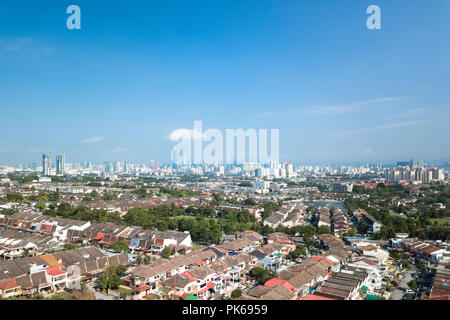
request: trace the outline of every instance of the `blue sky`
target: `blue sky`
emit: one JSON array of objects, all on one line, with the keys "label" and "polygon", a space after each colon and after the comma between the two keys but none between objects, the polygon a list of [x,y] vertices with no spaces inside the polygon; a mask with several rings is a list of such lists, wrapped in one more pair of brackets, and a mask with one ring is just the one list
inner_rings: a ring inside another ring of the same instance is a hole
[{"label": "blue sky", "polygon": [[[166,138],[176,128],[192,128],[194,120],[202,120],[204,129],[253,128],[280,129],[280,159],[297,163],[335,163],[353,161],[393,161],[414,158],[428,160],[448,160],[450,156],[450,1],[397,0],[393,1],[325,0],[287,0],[99,1],[44,1],[0,0],[0,164],[39,162],[42,152],[65,153],[68,161],[90,160],[94,161],[117,160],[145,163],[151,159],[168,160],[174,143]],[[66,7],[75,3],[81,7],[82,30],[66,29]],[[381,6],[382,30],[368,30],[366,9],[371,3]]]}]

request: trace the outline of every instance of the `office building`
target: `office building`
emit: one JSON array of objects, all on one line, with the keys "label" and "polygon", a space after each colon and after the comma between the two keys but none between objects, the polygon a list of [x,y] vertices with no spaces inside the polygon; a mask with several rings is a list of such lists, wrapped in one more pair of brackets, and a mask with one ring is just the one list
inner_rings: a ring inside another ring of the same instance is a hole
[{"label": "office building", "polygon": [[65,170],[65,156],[64,154],[60,154],[56,156],[56,173],[57,175],[61,175],[64,174]]},{"label": "office building", "polygon": [[43,176],[47,176],[51,175],[51,155],[49,154],[43,154],[42,157],[42,174]]}]

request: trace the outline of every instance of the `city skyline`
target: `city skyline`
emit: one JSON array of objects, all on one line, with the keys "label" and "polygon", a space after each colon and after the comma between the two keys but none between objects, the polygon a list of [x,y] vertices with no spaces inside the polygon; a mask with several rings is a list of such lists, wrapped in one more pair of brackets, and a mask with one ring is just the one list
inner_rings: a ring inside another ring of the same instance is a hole
[{"label": "city skyline", "polygon": [[38,10],[42,4],[27,3],[28,11],[23,13],[20,1],[5,1],[0,6],[0,102],[2,114],[8,120],[0,129],[0,166],[36,162],[42,153],[65,154],[74,161],[89,159],[98,162],[119,160],[146,163],[151,159],[170,162],[170,152],[175,143],[168,138],[178,128],[191,128],[193,120],[202,120],[206,129],[247,128],[278,128],[280,132],[280,161],[303,163],[393,162],[414,158],[430,162],[444,162],[450,160],[450,148],[448,144],[450,113],[450,44],[445,40],[450,24],[447,14],[450,4],[446,1],[435,1],[433,7],[419,1],[399,1],[381,4],[382,30],[368,30],[365,24],[368,1],[354,1],[339,5],[334,2],[261,1],[244,4],[240,1],[186,3],[179,0],[169,4],[144,3],[139,10],[126,3],[117,3],[104,10],[105,2],[78,1],[83,21],[81,30],[66,30],[66,5],[44,1],[46,10]]},{"label": "city skyline", "polygon": [[22,163],[15,165],[5,165],[0,163],[0,167],[10,167],[36,169],[40,168],[43,175],[52,175],[48,172],[53,172],[57,175],[62,175],[66,173],[65,169],[67,165],[84,169],[95,167],[126,165],[140,166],[152,169],[158,169],[164,167],[192,168],[199,167],[216,167],[220,166],[225,167],[258,166],[264,168],[271,167],[273,163],[282,165],[287,164],[293,165],[296,167],[306,167],[308,166],[322,168],[331,167],[329,168],[350,167],[378,167],[380,171],[382,168],[405,167],[413,168],[422,167],[446,167],[450,166],[450,161],[425,162],[425,161],[412,158],[408,160],[394,161],[351,161],[347,162],[327,163],[322,164],[318,163],[279,161],[272,161],[271,164],[258,162],[251,162],[247,161],[240,163],[236,162],[232,164],[223,162],[209,163],[204,163],[178,164],[172,161],[161,161],[156,159],[152,159],[145,161],[132,162],[121,159],[100,161],[84,160],[70,160],[66,161],[66,153],[57,153],[54,158],[52,153],[41,153],[41,162],[34,161]]}]

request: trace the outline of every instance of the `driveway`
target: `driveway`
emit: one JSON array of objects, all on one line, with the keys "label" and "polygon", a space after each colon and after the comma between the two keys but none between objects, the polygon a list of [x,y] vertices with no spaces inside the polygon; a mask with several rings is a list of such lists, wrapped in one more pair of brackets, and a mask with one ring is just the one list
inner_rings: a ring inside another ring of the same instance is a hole
[{"label": "driveway", "polygon": [[418,271],[416,265],[410,264],[410,265],[406,271],[402,273],[403,277],[400,281],[400,282],[399,286],[394,288],[390,297],[389,300],[401,300],[406,290],[410,287],[406,284],[410,281],[413,280],[412,274],[416,273],[417,275]]},{"label": "driveway", "polygon": [[87,286],[90,290],[94,292],[96,300],[102,299],[105,300],[114,300],[114,297],[95,290],[93,287],[96,284],[88,284]]}]

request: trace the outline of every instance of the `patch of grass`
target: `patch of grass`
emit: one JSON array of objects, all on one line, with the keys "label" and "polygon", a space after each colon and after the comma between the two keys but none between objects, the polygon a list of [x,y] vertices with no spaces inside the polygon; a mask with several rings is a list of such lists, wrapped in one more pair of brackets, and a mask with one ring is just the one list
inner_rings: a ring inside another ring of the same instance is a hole
[{"label": "patch of grass", "polygon": [[450,225],[450,218],[430,218],[429,220],[432,225],[436,222],[435,221],[439,224],[437,225]]},{"label": "patch of grass", "polygon": [[[177,222],[182,219],[195,219],[199,217],[195,216],[181,215],[183,216],[177,216],[172,218],[178,221]],[[200,217],[206,220],[215,220],[217,223],[220,219],[221,218],[206,217]]]},{"label": "patch of grass", "polygon": [[48,298],[50,300],[97,300],[95,299],[95,295],[92,291],[84,290],[72,290],[71,292],[63,291],[55,294]]}]

